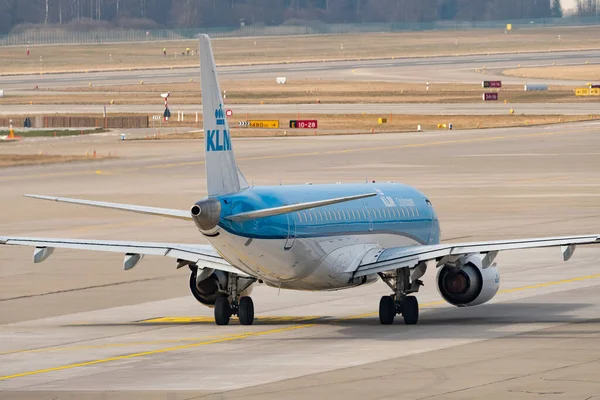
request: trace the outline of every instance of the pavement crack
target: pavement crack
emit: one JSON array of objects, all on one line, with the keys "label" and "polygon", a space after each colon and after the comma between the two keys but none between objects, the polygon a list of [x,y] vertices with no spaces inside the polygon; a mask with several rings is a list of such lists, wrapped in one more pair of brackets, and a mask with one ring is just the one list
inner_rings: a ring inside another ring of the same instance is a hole
[{"label": "pavement crack", "polygon": [[520,390],[509,390],[509,392],[514,393],[536,394],[539,395],[561,395],[565,393],[563,392],[548,392],[536,391],[532,391],[524,390],[526,391]]},{"label": "pavement crack", "polygon": [[504,383],[537,375],[552,372],[583,365],[595,363],[600,361],[600,357],[599,359],[589,360],[584,362],[576,363],[571,364],[555,368],[540,371],[532,372],[532,373],[494,381],[489,382],[478,385],[471,386],[460,389],[445,392],[418,398],[417,400],[433,399],[442,396],[459,393],[478,388],[480,388],[501,383]]},{"label": "pavement crack", "polygon": [[170,275],[168,276],[140,279],[131,281],[127,281],[110,283],[99,285],[93,285],[84,287],[68,289],[43,293],[28,295],[26,295],[0,299],[0,303],[1,302],[16,300],[39,297],[47,296],[51,295],[68,293],[73,292],[77,292],[91,289],[102,288],[117,286],[136,283],[153,281],[160,280],[170,277]]}]

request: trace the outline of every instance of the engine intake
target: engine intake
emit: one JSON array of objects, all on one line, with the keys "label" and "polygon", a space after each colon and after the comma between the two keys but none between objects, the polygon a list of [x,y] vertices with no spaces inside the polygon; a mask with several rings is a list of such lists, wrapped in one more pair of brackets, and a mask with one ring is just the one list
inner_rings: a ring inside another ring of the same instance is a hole
[{"label": "engine intake", "polygon": [[437,285],[439,293],[448,303],[461,307],[468,307],[483,304],[492,299],[496,294],[499,288],[499,271],[495,264],[491,265],[485,269],[482,266],[483,255],[472,255],[465,260],[464,265],[461,269],[457,270],[453,266],[446,265],[440,268],[437,277]]}]

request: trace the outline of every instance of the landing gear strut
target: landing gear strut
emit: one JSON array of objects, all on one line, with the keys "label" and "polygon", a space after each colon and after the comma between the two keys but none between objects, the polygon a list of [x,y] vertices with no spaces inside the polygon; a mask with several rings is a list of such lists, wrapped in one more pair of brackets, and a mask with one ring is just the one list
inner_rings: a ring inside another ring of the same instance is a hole
[{"label": "landing gear strut", "polygon": [[252,325],[254,320],[254,306],[251,297],[247,296],[239,297],[241,293],[254,283],[254,279],[244,278],[231,274],[229,278],[228,288],[229,296],[218,296],[215,302],[214,311],[215,321],[217,325],[228,325],[232,315],[237,315],[241,325]]},{"label": "landing gear strut", "polygon": [[[396,269],[393,273],[381,273],[379,274],[382,279],[395,293],[391,295],[382,297],[379,304],[379,320],[382,325],[392,325],[396,315],[402,314],[405,324],[410,325],[417,324],[419,316],[419,305],[416,297],[408,295],[418,292],[420,286],[422,286],[422,282],[418,279],[411,280],[411,272],[409,268]],[[425,265],[420,265],[416,267],[416,271],[424,273]]]}]

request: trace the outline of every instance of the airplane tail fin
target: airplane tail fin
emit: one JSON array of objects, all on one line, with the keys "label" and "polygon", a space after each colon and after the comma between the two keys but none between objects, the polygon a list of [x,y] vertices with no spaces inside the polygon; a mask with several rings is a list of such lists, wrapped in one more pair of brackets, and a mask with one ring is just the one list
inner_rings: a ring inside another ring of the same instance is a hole
[{"label": "airplane tail fin", "polygon": [[217,76],[215,62],[209,36],[204,34],[200,38],[201,85],[202,93],[205,147],[205,160],[208,196],[215,196],[236,193],[248,187],[248,183],[237,166],[232,147],[230,130],[223,106],[223,100]]}]

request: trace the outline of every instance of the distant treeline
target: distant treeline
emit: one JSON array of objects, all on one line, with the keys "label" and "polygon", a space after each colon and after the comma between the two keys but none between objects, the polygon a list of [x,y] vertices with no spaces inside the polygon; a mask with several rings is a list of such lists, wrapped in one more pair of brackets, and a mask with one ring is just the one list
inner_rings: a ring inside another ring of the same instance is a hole
[{"label": "distant treeline", "polygon": [[[0,0],[0,32],[9,32],[14,29],[22,30],[43,24],[62,25],[67,29],[78,30],[117,27],[137,29],[225,27],[236,26],[243,21],[249,25],[255,24],[270,25],[313,23],[410,22],[426,22],[444,20],[478,21],[557,17],[562,16],[559,0]],[[588,11],[593,1],[595,10],[595,0],[581,0],[584,4],[583,9]]]}]

